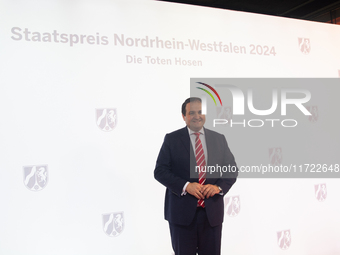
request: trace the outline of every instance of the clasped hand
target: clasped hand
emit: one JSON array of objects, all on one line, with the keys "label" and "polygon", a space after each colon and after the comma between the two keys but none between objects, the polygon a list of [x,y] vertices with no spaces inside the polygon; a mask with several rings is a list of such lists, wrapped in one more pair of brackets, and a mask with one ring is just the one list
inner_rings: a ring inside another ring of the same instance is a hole
[{"label": "clasped hand", "polygon": [[212,197],[216,194],[220,193],[220,192],[219,188],[215,185],[210,184],[202,185],[198,183],[194,182],[195,183],[189,183],[187,186],[186,191],[190,194],[194,196],[198,199],[203,199],[207,198]]}]

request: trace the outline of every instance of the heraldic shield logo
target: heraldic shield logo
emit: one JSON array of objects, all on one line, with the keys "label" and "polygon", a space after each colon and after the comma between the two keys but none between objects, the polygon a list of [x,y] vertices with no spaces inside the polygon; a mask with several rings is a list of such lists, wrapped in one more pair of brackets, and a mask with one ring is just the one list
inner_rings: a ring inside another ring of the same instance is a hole
[{"label": "heraldic shield logo", "polygon": [[282,250],[286,250],[290,247],[291,243],[291,235],[290,230],[284,230],[277,232],[277,239],[278,245]]},{"label": "heraldic shield logo", "polygon": [[23,178],[24,184],[29,190],[34,191],[39,191],[46,187],[48,180],[48,166],[46,165],[37,165],[33,166],[24,166],[23,169]]},{"label": "heraldic shield logo", "polygon": [[220,107],[216,107],[216,111],[217,119],[223,119],[228,121],[229,124],[230,122],[231,121],[233,116],[232,107],[228,106],[218,106]]},{"label": "heraldic shield logo", "polygon": [[325,183],[321,184],[318,184],[314,185],[315,195],[316,199],[320,202],[322,202],[326,200],[327,194],[327,188]]},{"label": "heraldic shield logo", "polygon": [[116,127],[117,123],[117,110],[114,108],[105,108],[101,109],[96,109],[96,123],[99,128],[103,131],[107,131],[105,132],[111,131]]},{"label": "heraldic shield logo", "polygon": [[269,151],[269,159],[270,165],[274,166],[279,165],[283,164],[282,163],[282,148],[278,147],[274,148],[270,148]]},{"label": "heraldic shield logo", "polygon": [[232,196],[230,197],[225,197],[225,208],[226,214],[232,217],[237,216],[240,212],[240,197],[238,196]]},{"label": "heraldic shield logo", "polygon": [[124,228],[124,216],[123,212],[115,212],[113,213],[104,214],[102,215],[103,223],[103,229],[106,234],[111,237],[115,237],[119,236],[122,232]]},{"label": "heraldic shield logo", "polygon": [[310,122],[317,122],[318,120],[319,115],[318,110],[318,106],[308,106],[306,107],[307,109],[312,115],[309,115],[308,118]]},{"label": "heraldic shield logo", "polygon": [[310,39],[306,38],[298,38],[298,42],[300,51],[304,54],[306,54],[306,55],[310,53],[311,48],[310,43]]}]

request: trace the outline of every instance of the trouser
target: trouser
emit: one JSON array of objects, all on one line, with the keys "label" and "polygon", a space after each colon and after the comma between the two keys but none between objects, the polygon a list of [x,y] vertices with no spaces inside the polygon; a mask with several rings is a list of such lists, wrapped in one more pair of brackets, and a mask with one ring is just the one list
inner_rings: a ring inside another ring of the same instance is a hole
[{"label": "trouser", "polygon": [[220,255],[221,245],[221,240],[222,224],[214,227],[211,227],[208,221],[205,210],[204,208],[198,207],[193,221],[189,226],[186,226],[169,223],[172,243],[173,249],[175,251],[175,255]]}]

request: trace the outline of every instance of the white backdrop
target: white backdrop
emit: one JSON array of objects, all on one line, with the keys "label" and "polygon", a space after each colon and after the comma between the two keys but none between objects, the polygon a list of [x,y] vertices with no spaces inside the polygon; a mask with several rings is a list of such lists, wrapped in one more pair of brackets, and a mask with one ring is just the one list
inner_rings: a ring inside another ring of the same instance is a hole
[{"label": "white backdrop", "polygon": [[[0,1],[0,103],[1,119],[0,148],[1,152],[0,171],[0,254],[149,254],[172,254],[168,224],[163,218],[164,187],[154,180],[153,173],[156,159],[165,134],[184,126],[180,111],[181,104],[190,94],[190,77],[340,77],[340,26],[216,9],[152,1],[40,1]],[[226,210],[223,232],[222,254],[340,254],[340,248],[340,208],[338,204],[340,188],[338,179],[240,179],[226,196],[226,200],[237,197],[240,202],[239,210]],[[231,151],[238,140],[227,137]],[[247,156],[238,151],[234,154],[237,161]],[[106,120],[112,131],[102,131]],[[283,232],[289,234],[290,239],[280,239]],[[101,119],[104,108],[110,114]],[[135,58],[137,63],[127,63]],[[317,193],[317,189],[323,189],[323,193]],[[199,42],[204,44],[195,49]]]}]

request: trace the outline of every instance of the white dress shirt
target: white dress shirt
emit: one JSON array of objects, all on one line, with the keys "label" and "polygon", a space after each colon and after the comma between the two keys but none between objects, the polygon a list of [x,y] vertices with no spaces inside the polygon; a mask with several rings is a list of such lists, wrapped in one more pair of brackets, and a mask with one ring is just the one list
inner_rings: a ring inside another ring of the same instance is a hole
[{"label": "white dress shirt", "polygon": [[[205,135],[203,126],[202,129],[198,131],[200,134],[199,138],[200,138],[202,145],[204,153],[205,158],[205,162],[207,163],[208,157],[206,143]],[[195,145],[196,137],[195,133],[198,133],[194,131],[187,127],[189,134],[190,139],[192,146],[192,147],[195,153]],[[186,189],[186,188],[189,183],[188,181],[184,186],[181,194],[182,196],[187,194]]]}]

